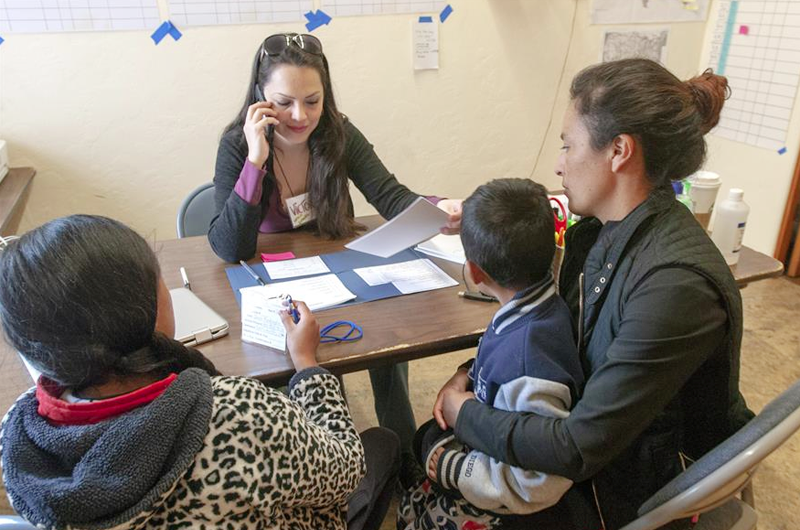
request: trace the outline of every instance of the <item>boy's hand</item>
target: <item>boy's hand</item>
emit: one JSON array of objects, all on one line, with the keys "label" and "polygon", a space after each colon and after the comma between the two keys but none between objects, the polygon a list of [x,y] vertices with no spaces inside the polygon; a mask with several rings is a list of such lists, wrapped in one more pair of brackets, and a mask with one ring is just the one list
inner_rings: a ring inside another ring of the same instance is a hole
[{"label": "boy's hand", "polygon": [[435,451],[431,457],[429,465],[427,472],[428,476],[432,481],[437,482],[437,472],[438,462],[445,449],[444,447],[438,447]]},{"label": "boy's hand", "polygon": [[462,205],[463,201],[460,199],[443,199],[438,202],[437,206],[449,214],[448,222],[440,229],[441,234],[454,235],[460,233],[460,228],[462,213]]},{"label": "boy's hand", "polygon": [[288,309],[280,311],[280,318],[287,332],[287,348],[297,372],[309,367],[317,366],[316,354],[320,339],[320,328],[315,318],[304,302],[296,301],[296,306],[300,316],[299,321],[295,324]]},{"label": "boy's hand", "polygon": [[465,392],[469,383],[468,371],[460,368],[443,386],[438,395],[433,407],[433,416],[440,428],[445,431],[449,426],[445,419],[443,411],[443,400],[445,391],[451,389],[460,392]]},{"label": "boy's hand", "polygon": [[442,390],[442,413],[445,423],[452,428],[455,429],[457,419],[461,408],[466,401],[475,398],[474,392],[462,392],[451,388],[447,388]]}]

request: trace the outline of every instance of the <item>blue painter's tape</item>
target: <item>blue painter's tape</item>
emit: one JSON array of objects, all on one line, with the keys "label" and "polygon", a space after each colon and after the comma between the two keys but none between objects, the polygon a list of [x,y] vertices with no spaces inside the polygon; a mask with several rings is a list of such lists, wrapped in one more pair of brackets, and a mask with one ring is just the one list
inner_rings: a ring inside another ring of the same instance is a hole
[{"label": "blue painter's tape", "polygon": [[453,11],[453,9],[449,3],[441,12],[439,16],[440,20],[443,24]]},{"label": "blue painter's tape", "polygon": [[432,17],[430,16],[420,16],[418,21],[420,22],[418,23],[432,23],[433,21]]},{"label": "blue painter's tape", "polygon": [[161,42],[166,35],[169,34],[171,24],[167,21],[165,21],[151,34],[151,38],[157,46]]},{"label": "blue painter's tape", "polygon": [[722,44],[716,74],[720,75],[724,75],[730,46],[734,30],[738,8],[738,0],[733,0],[730,5],[730,8],[726,25],[725,33]]},{"label": "blue painter's tape", "polygon": [[176,41],[178,41],[182,36],[182,34],[172,22],[170,20],[169,25],[169,35]]},{"label": "blue painter's tape", "polygon": [[784,146],[778,150],[778,154],[781,155],[785,154],[787,152],[787,148]]},{"label": "blue painter's tape", "polygon": [[310,11],[304,14],[308,21],[309,22],[305,24],[308,31],[313,31],[323,25],[328,25],[332,19],[328,14],[321,10],[317,10],[316,12]]}]

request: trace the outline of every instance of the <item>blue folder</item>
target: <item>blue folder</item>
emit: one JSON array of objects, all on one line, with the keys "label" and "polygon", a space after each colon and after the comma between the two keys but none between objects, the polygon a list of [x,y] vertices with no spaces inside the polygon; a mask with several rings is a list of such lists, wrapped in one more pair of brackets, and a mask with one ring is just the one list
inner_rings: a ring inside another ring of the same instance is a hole
[{"label": "blue folder", "polygon": [[[346,250],[339,252],[320,255],[332,274],[336,275],[349,291],[355,294],[357,298],[333,307],[339,307],[351,305],[399,296],[403,295],[392,283],[370,286],[352,269],[399,263],[429,257],[411,249],[407,249],[388,258],[383,258],[353,250]],[[259,285],[242,266],[234,266],[225,269],[227,276],[236,298],[238,304],[241,305],[241,297],[239,289]],[[268,284],[277,283],[300,279],[304,277],[296,277],[277,280],[272,280],[263,266],[258,265],[251,268]],[[303,276],[311,277],[316,275]]]}]

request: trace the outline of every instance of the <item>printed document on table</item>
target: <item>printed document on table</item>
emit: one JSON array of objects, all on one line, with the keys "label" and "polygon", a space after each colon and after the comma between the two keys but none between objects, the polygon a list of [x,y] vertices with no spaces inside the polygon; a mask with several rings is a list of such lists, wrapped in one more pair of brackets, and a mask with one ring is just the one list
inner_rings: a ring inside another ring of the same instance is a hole
[{"label": "printed document on table", "polygon": [[286,348],[286,332],[279,313],[283,306],[280,298],[271,298],[267,293],[263,292],[260,286],[241,290],[242,341],[264,345],[284,352]]},{"label": "printed document on table", "polygon": [[293,259],[289,260],[264,263],[264,267],[272,280],[276,280],[301,276],[307,276],[325,273],[329,273],[330,270],[324,262],[318,255],[313,257]]},{"label": "printed document on table", "polygon": [[373,286],[382,284],[391,283],[403,294],[408,294],[438,289],[458,285],[458,283],[428,259],[420,259],[394,264],[361,268],[353,270],[369,285]]},{"label": "printed document on table", "polygon": [[282,295],[290,295],[293,299],[305,302],[312,311],[318,310],[334,306],[356,298],[356,295],[349,291],[334,273],[320,276],[258,286],[249,287],[240,289],[244,301],[245,292],[252,290],[258,290],[266,298],[276,298]]},{"label": "printed document on table", "polygon": [[418,245],[415,250],[431,256],[462,264],[466,261],[464,249],[459,235],[448,235],[440,234]]},{"label": "printed document on table", "polygon": [[347,244],[346,248],[385,258],[404,250],[436,235],[447,222],[449,214],[420,196],[415,202],[394,218],[379,227]]}]

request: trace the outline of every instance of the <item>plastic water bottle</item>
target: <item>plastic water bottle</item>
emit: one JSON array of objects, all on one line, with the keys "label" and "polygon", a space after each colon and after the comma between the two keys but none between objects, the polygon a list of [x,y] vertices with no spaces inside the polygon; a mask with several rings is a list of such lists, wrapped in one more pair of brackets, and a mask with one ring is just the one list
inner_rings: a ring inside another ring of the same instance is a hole
[{"label": "plastic water bottle", "polygon": [[734,188],[729,191],[729,197],[718,205],[712,235],[712,239],[722,254],[728,265],[733,265],[738,262],[742,245],[743,237],[750,208],[743,200],[743,189]]}]

